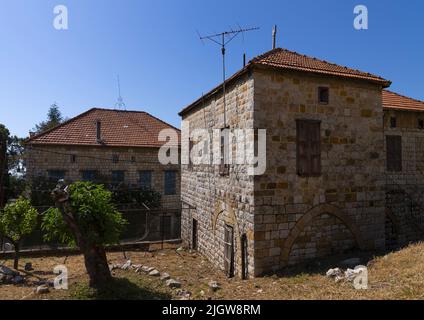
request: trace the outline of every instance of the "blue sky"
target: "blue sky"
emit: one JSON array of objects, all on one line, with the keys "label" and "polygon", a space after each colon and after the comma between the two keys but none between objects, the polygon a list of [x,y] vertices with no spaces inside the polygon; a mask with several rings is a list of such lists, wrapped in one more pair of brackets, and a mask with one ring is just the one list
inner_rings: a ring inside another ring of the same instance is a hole
[{"label": "blue sky", "polygon": [[[125,0],[0,0],[0,123],[4,123],[15,134],[25,137],[34,124],[44,119],[48,108],[53,102],[57,102],[65,116],[72,117],[94,106],[113,108],[117,98],[116,74],[120,74],[123,97],[129,110],[144,110],[177,126],[181,125],[177,112],[221,81],[220,49],[215,44],[199,42],[197,32],[208,34],[240,26],[257,26],[261,29],[234,40],[228,48],[228,74],[232,74],[242,66],[242,56],[245,51],[249,59],[271,49],[271,31],[274,24],[279,25],[278,46],[379,75],[393,81],[392,90],[424,101],[423,79],[424,69],[423,55],[424,1],[333,0],[227,1],[216,0],[210,1],[178,0],[161,1]],[[353,27],[353,8],[360,3],[369,8],[369,30],[356,31]],[[69,15],[69,30],[59,31],[53,28],[53,8],[61,3],[67,6]]]}]

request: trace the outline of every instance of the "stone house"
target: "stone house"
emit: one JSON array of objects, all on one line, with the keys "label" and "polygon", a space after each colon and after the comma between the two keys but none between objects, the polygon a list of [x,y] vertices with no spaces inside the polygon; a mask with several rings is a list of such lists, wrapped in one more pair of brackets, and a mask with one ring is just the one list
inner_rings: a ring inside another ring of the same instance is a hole
[{"label": "stone house", "polygon": [[[26,162],[28,179],[40,176],[51,178],[55,180],[64,179],[71,181],[94,181],[99,177],[107,177],[108,181],[115,184],[123,183],[133,188],[150,188],[162,194],[162,207],[169,209],[180,209],[180,169],[178,164],[163,165],[159,162],[158,155],[159,148],[166,142],[158,141],[159,133],[164,129],[173,129],[179,137],[179,130],[157,118],[145,112],[116,110],[93,108],[44,133],[30,137],[26,143],[27,149]],[[179,141],[175,148],[179,149]]]},{"label": "stone house", "polygon": [[[389,87],[391,82],[374,75],[309,57],[283,49],[275,49],[252,60],[241,70],[227,80],[225,99],[220,85],[181,111],[180,115],[189,125],[190,131],[200,128],[213,129],[231,128],[266,129],[266,172],[261,175],[248,175],[246,165],[232,164],[226,172],[221,165],[182,165],[181,174],[182,224],[182,239],[186,245],[198,250],[230,276],[253,277],[313,258],[348,252],[352,250],[383,250],[386,243],[386,159],[383,120],[396,109],[383,109],[383,89]],[[190,142],[190,149],[196,143]]]},{"label": "stone house", "polygon": [[386,247],[390,248],[405,244],[411,241],[422,240],[424,235],[424,219],[421,214],[424,210],[424,102],[413,99],[388,91],[384,90],[383,95],[384,121],[384,131],[386,142],[387,165],[386,184],[387,188],[386,199]]}]

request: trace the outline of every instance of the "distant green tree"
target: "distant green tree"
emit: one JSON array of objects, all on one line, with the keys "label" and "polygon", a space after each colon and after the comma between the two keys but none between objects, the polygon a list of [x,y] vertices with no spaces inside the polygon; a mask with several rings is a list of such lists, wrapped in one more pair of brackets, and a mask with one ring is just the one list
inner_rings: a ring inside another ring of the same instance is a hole
[{"label": "distant green tree", "polygon": [[36,124],[35,128],[32,130],[37,134],[39,134],[48,130],[62,123],[64,120],[62,115],[57,104],[55,103],[51,105],[47,114],[47,120],[43,121],[38,124]]},{"label": "distant green tree", "polygon": [[4,209],[0,214],[0,234],[2,235],[13,244],[15,250],[14,261],[14,268],[17,269],[18,267],[20,247],[21,243],[25,236],[31,234],[36,226],[38,213],[36,209],[32,207],[30,201],[20,197],[15,203],[7,204]]},{"label": "distant green tree", "polygon": [[117,210],[112,202],[112,194],[105,189],[103,185],[98,185],[88,182],[77,182],[68,186],[63,183],[59,183],[52,193],[56,204],[56,208],[52,208],[45,213],[42,223],[42,229],[45,233],[45,241],[59,240],[70,245],[77,245],[83,254],[88,275],[89,275],[91,287],[100,288],[112,280],[111,274],[109,268],[104,247],[109,244],[114,244],[119,242],[119,238],[122,231],[127,222]]},{"label": "distant green tree", "polygon": [[9,135],[10,135],[9,131],[4,125],[0,124],[0,208],[4,206],[5,200],[5,187],[7,183],[8,173],[8,163],[7,150]]}]

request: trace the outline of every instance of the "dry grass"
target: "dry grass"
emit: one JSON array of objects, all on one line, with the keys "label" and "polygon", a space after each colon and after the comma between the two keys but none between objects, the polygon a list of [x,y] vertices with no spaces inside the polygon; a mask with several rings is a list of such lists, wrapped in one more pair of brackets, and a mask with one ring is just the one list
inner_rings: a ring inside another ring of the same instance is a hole
[{"label": "dry grass", "polygon": [[[159,271],[168,273],[182,282],[182,289],[192,292],[192,299],[268,299],[272,300],[305,299],[424,299],[424,244],[414,244],[398,252],[375,258],[369,262],[369,289],[359,291],[354,289],[350,283],[337,283],[325,276],[325,270],[330,266],[336,266],[332,260],[321,261],[319,265],[298,267],[295,269],[287,270],[282,274],[244,281],[237,279],[228,279],[219,271],[214,270],[208,261],[200,255],[185,251],[177,253],[174,248],[151,252],[130,251],[125,254],[135,263],[156,267]],[[0,299],[150,299],[178,299],[174,292],[163,285],[160,280],[132,271],[113,271],[118,279],[112,295],[101,295],[87,289],[87,279],[81,255],[67,257],[65,262],[63,257],[23,258],[20,264],[31,261],[35,270],[34,274],[42,278],[53,278],[52,268],[59,264],[66,264],[70,277],[70,291],[54,291],[44,296],[34,296],[31,284],[32,276],[26,286],[10,286],[0,285]],[[108,253],[108,259],[114,263],[121,263],[126,261],[122,253]],[[216,292],[209,292],[207,283],[212,280],[217,281],[222,288]]]}]

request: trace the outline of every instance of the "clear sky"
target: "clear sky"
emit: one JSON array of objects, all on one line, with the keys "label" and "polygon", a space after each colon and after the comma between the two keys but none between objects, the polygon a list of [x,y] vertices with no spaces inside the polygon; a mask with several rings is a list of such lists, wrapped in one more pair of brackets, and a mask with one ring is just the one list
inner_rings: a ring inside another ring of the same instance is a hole
[{"label": "clear sky", "polygon": [[[72,117],[92,107],[114,107],[117,97],[116,75],[120,74],[123,97],[128,110],[144,110],[177,126],[181,125],[177,112],[221,81],[220,48],[213,44],[200,42],[196,33],[208,34],[232,28],[257,26],[261,29],[234,40],[228,48],[228,74],[232,74],[242,66],[242,56],[245,51],[249,59],[271,49],[271,31],[274,24],[279,25],[278,46],[379,75],[393,81],[391,90],[423,100],[424,48],[424,0],[356,0],[308,0],[250,1],[212,0],[208,1],[182,0],[156,1],[138,0],[0,0],[0,123],[4,123],[14,134],[25,136],[35,123],[44,120],[48,107],[56,101],[66,117]],[[353,29],[353,8],[359,4],[367,5],[369,12],[369,29],[360,31]],[[58,31],[53,26],[53,8],[60,3],[68,7],[69,29]]]}]

